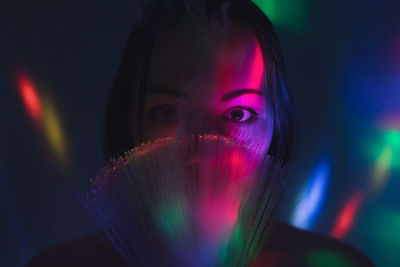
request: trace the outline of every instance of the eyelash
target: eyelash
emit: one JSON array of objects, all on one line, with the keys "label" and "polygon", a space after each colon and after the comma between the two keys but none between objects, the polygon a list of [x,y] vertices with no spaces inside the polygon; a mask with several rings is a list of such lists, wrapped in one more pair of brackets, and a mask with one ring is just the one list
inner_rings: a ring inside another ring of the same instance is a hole
[{"label": "eyelash", "polygon": [[[257,120],[259,114],[254,111],[254,110],[247,107],[241,106],[230,107],[224,114],[224,118],[225,121],[229,121],[233,123],[248,124],[250,124]],[[250,113],[250,115],[249,119],[246,120],[241,122],[239,121],[235,121],[227,117],[225,114],[230,114],[230,113],[235,110],[245,110]]]}]

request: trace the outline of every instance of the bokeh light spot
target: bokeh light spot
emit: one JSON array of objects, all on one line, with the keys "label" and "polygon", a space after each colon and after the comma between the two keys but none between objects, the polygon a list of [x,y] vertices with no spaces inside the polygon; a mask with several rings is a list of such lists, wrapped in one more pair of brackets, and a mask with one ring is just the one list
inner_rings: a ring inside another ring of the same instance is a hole
[{"label": "bokeh light spot", "polygon": [[318,165],[313,174],[309,182],[301,194],[299,202],[295,211],[292,217],[292,224],[297,227],[304,229],[308,229],[311,225],[315,219],[322,206],[323,201],[330,174],[330,167],[327,161],[325,160]]},{"label": "bokeh light spot", "polygon": [[355,221],[356,215],[363,201],[364,197],[362,193],[355,193],[349,200],[345,205],[344,207],[337,218],[335,225],[332,232],[332,236],[339,239],[344,237],[351,229],[353,226]]},{"label": "bokeh light spot", "polygon": [[370,136],[365,146],[366,157],[368,161],[377,165],[381,168],[384,166],[391,170],[398,170],[400,167],[400,130],[396,128],[392,127],[388,127],[376,132],[371,136]]},{"label": "bokeh light spot", "polygon": [[390,167],[392,163],[393,155],[393,150],[391,146],[387,145],[383,150],[376,163],[372,174],[371,185],[371,191],[375,194],[381,193],[384,189],[388,181],[389,175]]},{"label": "bokeh light spot", "polygon": [[30,117],[37,123],[39,122],[41,115],[41,113],[42,109],[40,100],[36,90],[33,84],[30,79],[26,76],[21,74],[18,78],[18,89],[26,109]]},{"label": "bokeh light spot", "polygon": [[59,161],[64,162],[64,164],[67,159],[67,152],[64,135],[62,128],[61,121],[52,102],[49,100],[45,100],[43,107],[43,128],[45,132],[46,137],[49,143],[51,148]]}]

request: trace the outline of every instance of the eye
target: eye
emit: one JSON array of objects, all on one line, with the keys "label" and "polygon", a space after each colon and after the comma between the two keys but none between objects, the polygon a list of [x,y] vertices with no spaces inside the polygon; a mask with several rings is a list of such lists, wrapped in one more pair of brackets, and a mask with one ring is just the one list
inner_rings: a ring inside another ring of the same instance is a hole
[{"label": "eye", "polygon": [[160,105],[153,108],[149,111],[150,118],[152,122],[165,125],[168,124],[176,123],[178,119],[178,115],[177,106],[173,105]]},{"label": "eye", "polygon": [[249,123],[253,121],[257,118],[258,114],[253,110],[249,108],[245,107],[233,107],[226,111],[224,115],[224,119],[234,122],[243,123]]}]

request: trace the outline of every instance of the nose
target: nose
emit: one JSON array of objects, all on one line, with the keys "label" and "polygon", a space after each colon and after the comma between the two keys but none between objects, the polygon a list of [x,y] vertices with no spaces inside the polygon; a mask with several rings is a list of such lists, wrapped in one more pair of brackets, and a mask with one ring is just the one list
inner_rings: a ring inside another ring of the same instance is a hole
[{"label": "nose", "polygon": [[223,135],[223,132],[221,130],[221,122],[216,114],[211,111],[207,110],[192,110],[185,113],[183,112],[179,123],[177,132],[179,136],[186,135],[199,135],[203,134],[218,135]]}]

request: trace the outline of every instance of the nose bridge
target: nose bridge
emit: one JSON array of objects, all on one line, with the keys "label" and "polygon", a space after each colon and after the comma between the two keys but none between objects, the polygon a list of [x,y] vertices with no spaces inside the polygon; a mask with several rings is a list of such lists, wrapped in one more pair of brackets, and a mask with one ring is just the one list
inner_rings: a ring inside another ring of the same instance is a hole
[{"label": "nose bridge", "polygon": [[210,110],[206,110],[194,107],[187,111],[182,114],[182,123],[180,123],[181,127],[180,131],[182,135],[199,134],[218,134],[217,123],[217,116]]}]

